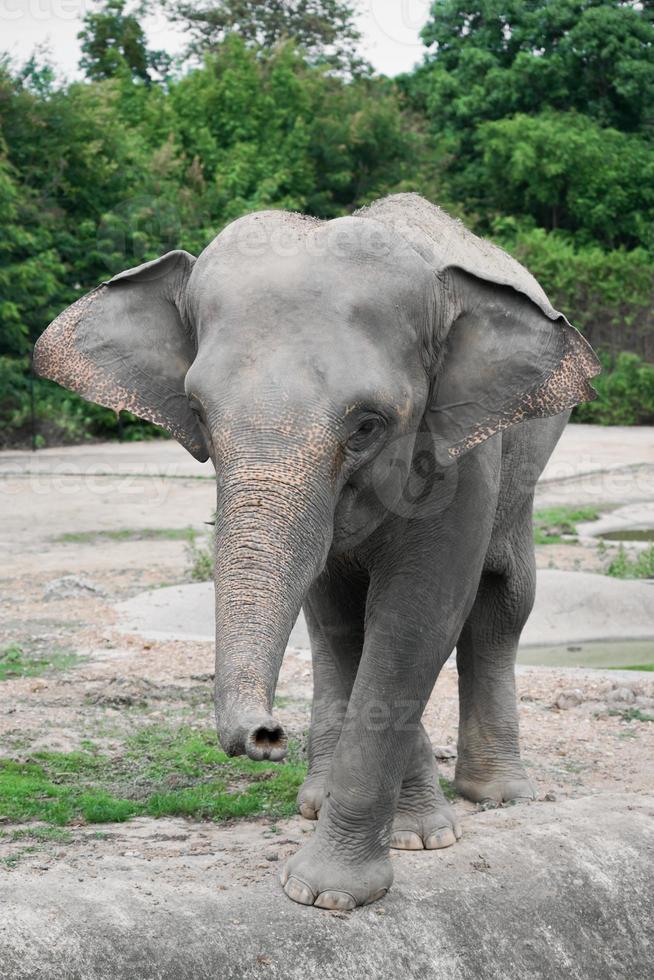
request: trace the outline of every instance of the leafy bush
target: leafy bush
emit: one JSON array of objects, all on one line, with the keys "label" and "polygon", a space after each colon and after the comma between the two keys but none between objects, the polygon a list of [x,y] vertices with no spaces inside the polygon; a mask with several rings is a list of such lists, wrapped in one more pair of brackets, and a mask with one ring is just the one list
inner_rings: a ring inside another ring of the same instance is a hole
[{"label": "leafy bush", "polygon": [[616,556],[606,569],[606,574],[612,577],[623,579],[644,578],[654,578],[654,544],[642,551],[634,558],[630,556],[621,544]]},{"label": "leafy bush", "polygon": [[123,412],[119,418],[114,411],[85,401],[80,397],[56,384],[40,378],[30,379],[29,358],[0,357],[0,449],[28,443],[32,436],[32,407],[34,412],[37,447],[50,444],[73,444],[89,440],[121,438],[126,441],[169,437],[165,431],[140,419],[128,412]]},{"label": "leafy bush", "polygon": [[601,375],[593,380],[593,384],[598,393],[598,400],[577,406],[573,414],[573,421],[597,423],[605,425],[645,425],[654,424],[654,364],[646,363],[635,354],[622,352],[614,360],[607,355],[600,354],[604,369]]}]

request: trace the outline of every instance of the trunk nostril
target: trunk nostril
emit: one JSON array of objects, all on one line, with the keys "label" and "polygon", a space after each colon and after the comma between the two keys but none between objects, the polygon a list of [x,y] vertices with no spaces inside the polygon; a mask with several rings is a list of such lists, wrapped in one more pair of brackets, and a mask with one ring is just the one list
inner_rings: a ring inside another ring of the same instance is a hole
[{"label": "trunk nostril", "polygon": [[286,755],[287,747],[287,737],[282,727],[278,723],[271,721],[270,723],[260,724],[251,730],[246,738],[245,747],[247,755],[254,760],[270,759],[272,761],[280,761]]}]

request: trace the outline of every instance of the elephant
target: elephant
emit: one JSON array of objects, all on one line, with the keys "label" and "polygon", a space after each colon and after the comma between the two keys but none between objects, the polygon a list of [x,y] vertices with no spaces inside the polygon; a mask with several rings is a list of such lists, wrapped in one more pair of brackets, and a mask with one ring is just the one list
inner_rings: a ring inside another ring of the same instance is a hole
[{"label": "elephant", "polygon": [[227,754],[281,761],[288,737],[272,715],[274,691],[291,628],[303,607],[311,639],[314,685],[307,778],[298,795],[299,810],[318,822],[310,840],[289,859],[280,877],[284,892],[296,902],[328,909],[351,909],[381,898],[393,883],[389,848],[431,850],[453,845],[462,831],[439,786],[433,752],[421,719],[440,669],[456,648],[460,709],[455,787],[472,801],[533,799],[535,792],[520,758],[514,667],[519,638],[534,600],[535,566],[532,527],[534,487],[576,403],[596,397],[588,380],[600,372],[592,349],[523,266],[416,193],[387,196],[348,216],[325,220],[277,209],[251,213],[227,225],[197,258],[180,249],[118,274],[73,303],[41,334],[34,351],[35,371],[102,405],[132,413],[163,427],[201,462],[211,458],[215,468],[216,723],[220,741]]}]

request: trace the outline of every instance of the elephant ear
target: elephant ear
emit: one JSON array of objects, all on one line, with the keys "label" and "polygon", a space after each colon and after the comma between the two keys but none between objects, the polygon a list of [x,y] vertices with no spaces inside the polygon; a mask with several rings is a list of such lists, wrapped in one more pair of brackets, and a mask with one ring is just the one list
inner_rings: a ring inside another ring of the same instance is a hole
[{"label": "elephant ear", "polygon": [[206,461],[208,453],[199,425],[185,395],[184,384],[185,376],[196,354],[196,342],[193,333],[185,324],[180,309],[189,276],[195,260],[188,252],[178,250],[119,274],[82,297],[65,310],[48,326],[34,347],[34,368],[39,375],[53,380],[92,401],[116,411],[127,410],[166,429],[198,460]]},{"label": "elephant ear", "polygon": [[566,318],[552,307],[539,284],[524,267],[498,247],[473,235],[458,221],[416,194],[400,194],[378,201],[361,215],[375,219],[399,234],[436,273],[437,283],[428,349],[432,350],[432,397],[425,417],[433,436],[437,459],[445,465],[496,433],[525,419],[555,415],[597,396],[588,379],[597,375],[601,367],[591,347]]}]

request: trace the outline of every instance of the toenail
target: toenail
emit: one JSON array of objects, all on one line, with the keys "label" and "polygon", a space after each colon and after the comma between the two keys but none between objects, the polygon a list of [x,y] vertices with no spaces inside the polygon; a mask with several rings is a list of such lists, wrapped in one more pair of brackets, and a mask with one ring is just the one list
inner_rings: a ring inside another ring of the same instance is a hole
[{"label": "toenail", "polygon": [[455,843],[456,839],[453,831],[449,828],[444,828],[429,835],[425,840],[425,848],[430,849],[438,849],[448,847]]},{"label": "toenail", "polygon": [[297,902],[306,905],[312,905],[315,901],[315,894],[311,888],[304,882],[292,875],[290,875],[284,887],[284,890],[288,897]]},{"label": "toenail", "polygon": [[319,894],[314,903],[318,907],[331,910],[348,911],[354,909],[357,903],[354,897],[347,892],[339,891],[326,891]]},{"label": "toenail", "polygon": [[422,839],[418,834],[412,831],[404,830],[394,830],[392,833],[390,846],[395,849],[412,850],[420,850],[424,847]]},{"label": "toenail", "polygon": [[364,904],[370,904],[384,897],[387,893],[388,889],[386,888],[381,888],[370,897]]}]

